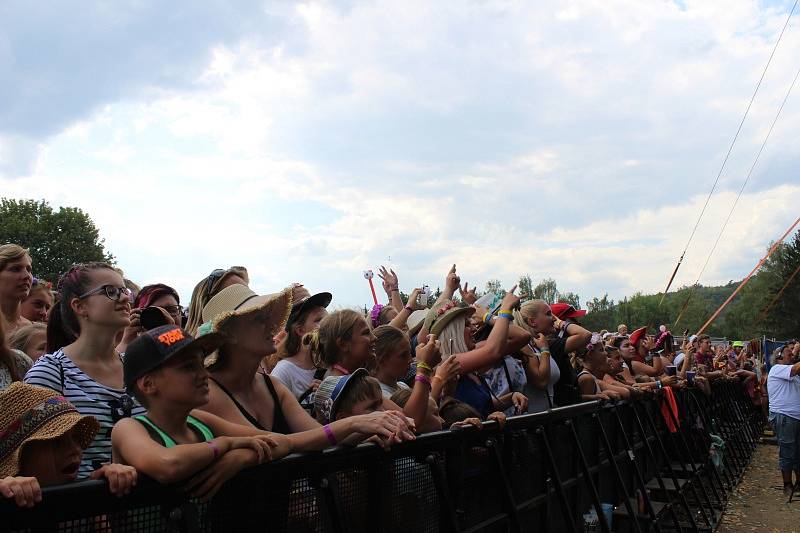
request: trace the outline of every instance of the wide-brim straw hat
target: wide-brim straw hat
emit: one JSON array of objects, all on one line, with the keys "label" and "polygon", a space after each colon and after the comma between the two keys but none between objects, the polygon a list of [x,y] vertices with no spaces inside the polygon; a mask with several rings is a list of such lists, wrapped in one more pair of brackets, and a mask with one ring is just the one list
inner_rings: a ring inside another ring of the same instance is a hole
[{"label": "wide-brim straw hat", "polygon": [[45,441],[58,438],[77,427],[77,439],[82,449],[86,449],[91,443],[99,429],[99,423],[94,417],[81,415],[72,404],[52,390],[19,382],[16,382],[0,393],[0,478],[17,475],[20,471],[22,454],[28,443],[36,441]]},{"label": "wide-brim straw hat", "polygon": [[[203,307],[202,314],[203,321],[210,324],[210,332],[226,332],[226,327],[232,319],[259,313],[265,322],[266,335],[273,336],[283,329],[291,311],[293,299],[291,286],[278,293],[263,295],[258,295],[247,286],[235,284],[224,289],[218,293]],[[206,359],[205,364],[209,366],[217,362],[219,350],[215,352]]]},{"label": "wide-brim straw hat", "polygon": [[430,310],[425,320],[429,334],[432,334],[438,337],[445,328],[454,320],[461,317],[468,318],[475,313],[475,308],[467,306],[460,306],[455,302],[451,300],[446,300],[440,305]]},{"label": "wide-brim straw hat", "polygon": [[411,338],[418,333],[421,329],[429,312],[428,308],[421,310],[416,310],[412,312],[407,321],[408,333]]}]

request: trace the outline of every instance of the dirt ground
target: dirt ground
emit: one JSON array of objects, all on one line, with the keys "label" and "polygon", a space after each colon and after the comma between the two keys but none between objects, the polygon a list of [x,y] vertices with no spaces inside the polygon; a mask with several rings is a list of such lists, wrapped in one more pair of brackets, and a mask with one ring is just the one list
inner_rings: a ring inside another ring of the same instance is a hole
[{"label": "dirt ground", "polygon": [[787,504],[782,492],[782,481],[777,467],[778,447],[773,445],[760,444],[751,464],[739,485],[730,496],[729,502],[718,529],[718,533],[728,533],[748,531],[769,532],[800,532],[800,494],[795,494],[792,503]]}]

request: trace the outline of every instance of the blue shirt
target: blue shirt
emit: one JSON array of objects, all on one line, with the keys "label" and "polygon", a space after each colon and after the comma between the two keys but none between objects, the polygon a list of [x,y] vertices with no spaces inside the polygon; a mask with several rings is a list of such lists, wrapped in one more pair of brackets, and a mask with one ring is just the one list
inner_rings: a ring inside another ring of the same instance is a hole
[{"label": "blue shirt", "polygon": [[466,374],[459,379],[454,396],[458,400],[468,404],[480,414],[481,419],[485,420],[490,413],[495,412],[491,391],[483,379],[478,384]]},{"label": "blue shirt", "polygon": [[800,375],[791,376],[790,373],[793,365],[777,364],[770,369],[767,380],[767,387],[769,398],[769,411],[781,414],[800,420]]}]

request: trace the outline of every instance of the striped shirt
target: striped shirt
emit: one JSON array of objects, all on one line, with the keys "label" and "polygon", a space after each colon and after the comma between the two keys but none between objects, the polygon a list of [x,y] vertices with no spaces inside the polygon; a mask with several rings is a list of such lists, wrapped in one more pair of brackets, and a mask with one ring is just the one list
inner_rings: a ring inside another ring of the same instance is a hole
[{"label": "striped shirt", "polygon": [[[51,389],[62,395],[77,408],[79,413],[95,417],[100,425],[100,429],[90,445],[84,452],[77,479],[84,479],[103,464],[111,462],[112,455],[111,438],[111,431],[115,422],[124,416],[145,414],[146,410],[132,396],[128,396],[124,390],[111,388],[97,382],[82,371],[61,349],[54,353],[44,355],[37,360],[25,376],[26,383]],[[125,405],[130,406],[126,414]]]}]

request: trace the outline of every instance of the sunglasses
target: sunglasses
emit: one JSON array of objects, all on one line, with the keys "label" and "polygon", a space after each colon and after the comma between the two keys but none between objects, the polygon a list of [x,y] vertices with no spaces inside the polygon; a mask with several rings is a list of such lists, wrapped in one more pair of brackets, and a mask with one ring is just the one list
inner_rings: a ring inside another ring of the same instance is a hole
[{"label": "sunglasses", "polygon": [[126,287],[119,287],[112,285],[105,285],[89,291],[82,295],[78,296],[79,299],[83,299],[96,294],[104,294],[108,299],[119,302],[124,294],[130,298],[132,297],[132,291]]},{"label": "sunglasses", "polygon": [[131,416],[133,407],[133,400],[128,394],[124,394],[118,399],[113,399],[108,402],[111,412],[112,421],[115,423],[124,418],[127,418]]},{"label": "sunglasses", "polygon": [[246,271],[245,267],[239,267],[235,266],[228,269],[216,269],[211,272],[207,277],[207,281],[205,293],[206,300],[210,299],[212,295],[212,291],[217,282],[227,274],[235,270],[241,270]]}]

